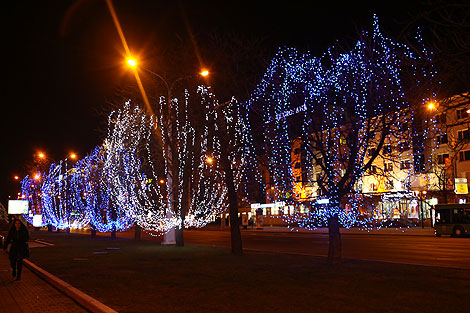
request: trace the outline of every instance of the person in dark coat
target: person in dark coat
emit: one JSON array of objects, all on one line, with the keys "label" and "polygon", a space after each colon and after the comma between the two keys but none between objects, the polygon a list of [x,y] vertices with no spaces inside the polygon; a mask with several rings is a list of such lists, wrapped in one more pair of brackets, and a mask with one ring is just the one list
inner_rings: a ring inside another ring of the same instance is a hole
[{"label": "person in dark coat", "polygon": [[22,267],[22,263],[23,259],[29,257],[29,251],[27,243],[29,239],[29,234],[27,229],[25,225],[18,219],[14,219],[13,223],[9,230],[3,249],[5,250],[10,242],[11,244],[9,255],[10,262],[12,269],[12,276],[15,277],[16,275],[16,280],[20,280],[21,276]]}]

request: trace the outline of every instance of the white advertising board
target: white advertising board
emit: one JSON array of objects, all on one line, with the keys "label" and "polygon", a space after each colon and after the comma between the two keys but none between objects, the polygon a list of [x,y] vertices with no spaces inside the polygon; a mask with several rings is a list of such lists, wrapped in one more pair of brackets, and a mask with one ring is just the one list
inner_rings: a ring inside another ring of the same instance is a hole
[{"label": "white advertising board", "polygon": [[9,200],[8,205],[8,214],[28,214],[29,204],[28,200]]}]

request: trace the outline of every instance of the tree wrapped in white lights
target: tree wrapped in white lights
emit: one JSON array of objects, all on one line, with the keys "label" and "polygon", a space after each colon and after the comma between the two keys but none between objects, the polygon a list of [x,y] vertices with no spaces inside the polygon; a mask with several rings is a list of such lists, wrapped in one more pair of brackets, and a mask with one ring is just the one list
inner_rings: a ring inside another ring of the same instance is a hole
[{"label": "tree wrapped in white lights", "polygon": [[242,254],[242,242],[239,225],[238,214],[238,198],[242,180],[247,177],[247,172],[249,160],[253,155],[249,148],[249,144],[251,139],[246,116],[235,98],[228,102],[220,104],[215,95],[211,92],[210,88],[200,87],[199,91],[206,106],[207,113],[206,117],[209,133],[209,140],[213,141],[214,145],[218,152],[217,165],[223,175],[223,179],[222,183],[226,189],[231,227],[231,239],[232,253],[238,254]]},{"label": "tree wrapped in white lights", "polygon": [[[177,144],[172,146],[172,157],[171,162],[167,159],[168,153],[166,141],[168,137],[168,130],[163,122],[163,114],[156,118],[147,115],[143,110],[128,103],[122,109],[115,112],[110,116],[110,129],[104,145],[106,153],[103,163],[104,174],[109,183],[109,195],[112,203],[124,209],[127,215],[133,218],[138,225],[151,234],[159,235],[175,227],[201,227],[211,221],[212,216],[225,208],[225,188],[219,183],[222,179],[221,172],[207,161],[209,157],[217,158],[219,153],[214,141],[209,139],[207,129],[199,135],[191,125],[187,111],[188,99],[186,98],[181,109],[177,99],[173,99],[171,106],[177,112],[172,134]],[[163,145],[159,147],[154,132],[159,132]],[[167,178],[171,172],[172,181],[161,179],[163,173]],[[175,211],[169,218],[167,212],[170,208]],[[158,159],[164,162],[157,164],[153,163]]]}]

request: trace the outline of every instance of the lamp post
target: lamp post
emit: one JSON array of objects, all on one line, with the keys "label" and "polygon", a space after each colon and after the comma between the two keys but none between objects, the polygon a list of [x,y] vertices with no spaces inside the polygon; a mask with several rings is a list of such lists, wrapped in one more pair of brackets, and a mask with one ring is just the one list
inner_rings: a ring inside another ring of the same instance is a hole
[{"label": "lamp post", "polygon": [[[168,82],[163,76],[147,68],[138,65],[137,60],[130,58],[126,62],[133,70],[136,79],[147,106],[149,113],[153,115],[153,110],[149,103],[142,83],[138,74],[137,69],[141,69],[159,79],[163,84],[166,90],[166,98],[165,109],[167,113],[166,118],[162,120],[167,131],[165,133],[157,131],[157,138],[160,144],[165,145],[166,161],[168,167],[166,179],[167,193],[168,194],[167,202],[166,219],[171,220],[174,218],[175,192],[176,187],[173,181],[174,173],[176,171],[174,161],[173,154],[176,150],[176,143],[174,142],[173,133],[174,122],[175,116],[171,105],[173,98],[172,92],[177,83],[185,79],[193,77],[195,75],[189,75],[183,76],[175,80],[170,85]],[[177,244],[176,239],[176,234],[173,226],[169,231],[164,234],[163,245]],[[202,70],[199,74],[201,76],[206,77],[210,74],[208,70]],[[184,217],[184,212],[181,212],[182,221]],[[181,234],[181,242],[182,240],[182,232]]]}]

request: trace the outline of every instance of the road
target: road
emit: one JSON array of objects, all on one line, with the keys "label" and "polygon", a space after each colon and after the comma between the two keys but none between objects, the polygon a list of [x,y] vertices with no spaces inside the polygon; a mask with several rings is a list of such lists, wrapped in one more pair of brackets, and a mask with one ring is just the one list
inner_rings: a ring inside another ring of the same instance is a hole
[{"label": "road", "polygon": [[[458,238],[426,236],[369,234],[342,234],[343,258],[381,261],[434,266],[470,269],[470,238]],[[247,249],[318,256],[327,256],[328,248],[328,235],[321,233],[300,233],[253,231],[242,231],[243,247]],[[187,231],[185,235],[185,242],[192,243],[219,246],[230,246],[230,234],[226,231]]]},{"label": "road", "polygon": [[[393,233],[373,234],[357,232],[342,234],[343,258],[380,261],[420,265],[470,269],[470,238],[435,237],[431,234],[427,235],[410,235]],[[244,249],[317,256],[327,256],[328,248],[328,233],[316,233],[258,230],[242,230],[243,245]],[[226,230],[191,230],[184,233],[185,243],[225,247],[230,247],[230,232]],[[133,238],[133,232],[118,233],[118,237]],[[161,241],[163,237],[154,237],[145,234],[142,238]]]}]

